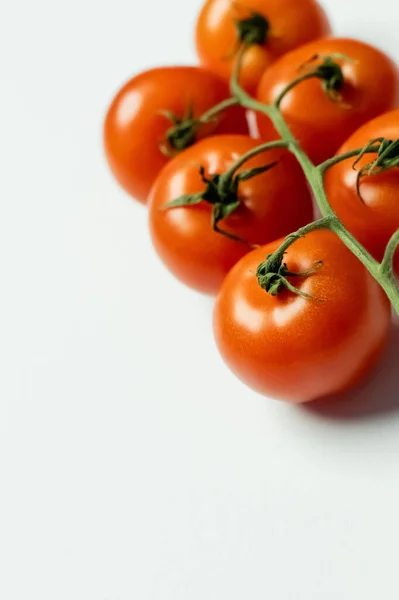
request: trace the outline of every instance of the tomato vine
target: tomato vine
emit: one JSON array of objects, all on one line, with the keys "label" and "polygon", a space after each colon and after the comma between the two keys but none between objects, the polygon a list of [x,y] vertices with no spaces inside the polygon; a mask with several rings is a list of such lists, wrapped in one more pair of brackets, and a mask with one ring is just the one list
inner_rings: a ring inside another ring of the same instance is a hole
[{"label": "tomato vine", "polygon": [[[320,228],[332,230],[362,263],[383,288],[390,300],[395,311],[399,316],[399,290],[395,280],[393,265],[393,258],[399,243],[399,231],[395,232],[389,241],[382,261],[378,262],[345,227],[330,205],[324,186],[324,175],[327,169],[341,161],[367,153],[378,153],[379,147],[374,139],[372,144],[331,158],[316,166],[301,147],[288,126],[280,109],[280,105],[287,92],[306,79],[313,77],[320,79],[325,90],[331,101],[341,102],[340,95],[336,96],[340,86],[335,83],[341,81],[340,67],[335,61],[336,56],[323,57],[321,64],[308,73],[300,76],[283,90],[273,105],[263,104],[249,95],[239,84],[240,69],[246,49],[245,44],[238,53],[236,64],[231,80],[232,101],[236,101],[245,108],[263,113],[271,120],[287,149],[295,155],[304,172],[322,216],[320,220],[310,224],[287,236],[281,247],[259,267],[263,277],[279,275],[284,286],[286,281],[282,272],[284,251],[300,237],[304,236],[312,230]],[[263,144],[246,156],[240,158],[240,165],[255,154],[275,147],[275,141],[268,144]],[[351,60],[347,57],[339,56],[340,59]],[[275,293],[276,287],[271,288]],[[385,140],[378,140],[380,144]]]}]

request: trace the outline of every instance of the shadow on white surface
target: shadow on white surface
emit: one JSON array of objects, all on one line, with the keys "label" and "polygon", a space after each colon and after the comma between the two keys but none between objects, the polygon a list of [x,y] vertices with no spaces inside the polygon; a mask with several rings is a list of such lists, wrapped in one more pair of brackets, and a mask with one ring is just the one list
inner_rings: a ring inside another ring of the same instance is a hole
[{"label": "shadow on white surface", "polygon": [[385,354],[377,368],[368,379],[354,389],[346,393],[310,403],[301,407],[322,419],[330,419],[343,421],[352,420],[371,419],[386,416],[394,416],[399,418],[399,323],[395,322],[393,327],[389,344]]}]

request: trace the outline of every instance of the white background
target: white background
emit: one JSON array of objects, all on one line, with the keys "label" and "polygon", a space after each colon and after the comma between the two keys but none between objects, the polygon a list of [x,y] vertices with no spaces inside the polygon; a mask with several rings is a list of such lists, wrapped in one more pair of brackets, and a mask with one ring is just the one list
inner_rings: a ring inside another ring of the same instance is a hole
[{"label": "white background", "polygon": [[[397,366],[399,331],[395,330],[391,348],[375,379],[340,402],[308,409],[293,407],[255,395],[230,375],[215,350],[211,332],[211,300],[182,287],[164,269],[154,254],[147,234],[145,209],[133,202],[114,184],[102,157],[101,124],[108,103],[123,80],[151,65],[194,62],[192,28],[201,0],[100,0],[16,0],[0,2],[1,91],[0,96],[0,274],[1,286],[0,305],[0,599],[5,600],[356,600],[393,599],[399,597],[399,378]],[[365,4],[362,0],[324,0],[337,32],[371,41],[398,56],[398,8],[388,0]]]}]

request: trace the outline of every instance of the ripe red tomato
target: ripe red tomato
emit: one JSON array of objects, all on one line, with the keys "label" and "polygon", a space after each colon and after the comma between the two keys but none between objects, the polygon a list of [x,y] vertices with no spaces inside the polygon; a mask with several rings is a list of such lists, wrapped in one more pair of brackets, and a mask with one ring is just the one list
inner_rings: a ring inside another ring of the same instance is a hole
[{"label": "ripe red tomato", "polygon": [[[344,82],[342,89],[338,90],[342,97],[342,103],[332,100],[324,91],[320,80],[314,79],[303,81],[287,93],[281,104],[281,110],[287,122],[303,148],[314,162],[318,163],[332,156],[348,136],[361,125],[376,116],[397,106],[399,102],[399,69],[386,55],[375,48],[356,40],[329,38],[308,44],[285,55],[266,71],[259,85],[258,98],[262,103],[272,104],[285,87],[301,74],[301,67],[315,55],[324,56],[338,53],[350,57],[354,61],[335,59],[342,67]],[[269,119],[259,114],[258,123],[261,139],[276,139],[276,133]]]},{"label": "ripe red tomato", "polygon": [[196,46],[201,63],[214,72],[226,79],[230,78],[234,62],[234,57],[239,46],[243,41],[254,42],[245,57],[240,83],[250,92],[254,91],[264,71],[275,59],[288,51],[309,41],[328,34],[330,29],[326,15],[315,0],[240,0],[236,2],[231,0],[207,0],[199,16],[196,31]]},{"label": "ripe red tomato", "polygon": [[[174,125],[165,113],[173,113],[177,119],[197,118],[214,106],[230,96],[227,84],[215,75],[197,67],[163,67],[147,71],[130,80],[119,92],[114,99],[106,116],[104,130],[104,140],[106,155],[110,166],[116,178],[126,191],[141,202],[145,203],[150,189],[159,172],[169,159],[160,148],[164,144],[166,133]],[[235,106],[228,109],[210,122],[200,127],[195,136],[186,138],[186,146],[206,136],[222,133],[249,133],[244,109]]]},{"label": "ripe red tomato", "polygon": [[[206,293],[216,293],[228,271],[249,249],[248,245],[228,238],[212,229],[211,220],[213,205],[203,200],[197,204],[163,210],[165,204],[181,196],[205,191],[206,185],[199,174],[199,167],[203,165],[206,178],[225,172],[241,156],[257,146],[257,142],[247,136],[225,135],[205,139],[174,158],[159,175],[150,194],[149,207],[150,231],[155,248],[163,261],[176,277],[191,287]],[[286,150],[274,150],[262,153],[249,161],[237,173],[279,161],[274,167],[265,173],[239,183],[237,192],[229,201],[239,200],[239,204],[230,215],[219,222],[220,228],[254,244],[261,244],[291,232],[312,220],[313,209],[309,192],[302,171],[293,156]]]},{"label": "ripe red tomato", "polygon": [[[399,227],[399,169],[395,168],[372,176],[361,177],[359,190],[362,197],[358,197],[356,180],[359,171],[376,159],[377,154],[365,154],[358,163],[355,171],[353,167],[355,159],[348,159],[330,168],[325,175],[325,186],[331,206],[347,228],[370,253],[379,261],[383,258],[385,248],[391,236]],[[341,147],[338,154],[366,146],[370,140],[381,137],[391,140],[397,140],[399,136],[399,109],[384,114],[369,122],[354,133]],[[396,252],[394,266],[399,272],[399,253]]]},{"label": "ripe red tomato", "polygon": [[284,289],[276,296],[270,295],[259,286],[255,273],[259,264],[280,245],[275,241],[248,254],[230,271],[223,284],[214,309],[214,331],[218,347],[226,363],[241,380],[260,393],[294,403],[301,403],[346,390],[369,372],[376,362],[385,344],[390,325],[390,304],[382,289],[353,254],[347,249],[335,234],[329,231],[315,231],[291,245],[284,258],[290,272],[303,272],[313,267],[320,260],[323,265],[307,278],[289,278],[292,284],[314,298],[309,300]]}]

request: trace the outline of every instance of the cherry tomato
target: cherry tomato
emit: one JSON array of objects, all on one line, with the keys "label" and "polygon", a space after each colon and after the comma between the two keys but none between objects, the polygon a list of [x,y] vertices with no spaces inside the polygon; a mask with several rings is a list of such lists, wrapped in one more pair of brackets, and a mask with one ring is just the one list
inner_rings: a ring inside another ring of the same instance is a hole
[{"label": "cherry tomato", "polygon": [[248,254],[235,265],[224,281],[214,309],[214,332],[221,355],[232,370],[243,382],[262,394],[295,403],[301,403],[346,390],[367,374],[374,365],[384,348],[390,326],[390,304],[383,290],[335,234],[329,231],[315,231],[293,243],[283,259],[291,272],[300,273],[313,268],[319,260],[323,264],[309,276],[300,278],[289,277],[290,283],[314,299],[304,298],[284,288],[274,297],[261,288],[255,274],[260,263],[278,248],[280,242],[274,242]]},{"label": "cherry tomato", "polygon": [[228,80],[231,76],[235,54],[241,42],[251,43],[251,47],[246,54],[240,80],[241,84],[250,92],[254,92],[265,69],[278,57],[290,50],[312,40],[328,34],[330,29],[326,14],[315,0],[236,0],[207,0],[198,19],[196,33],[196,46],[201,63],[214,72]]},{"label": "cherry tomato", "polygon": [[192,144],[198,139],[217,133],[249,133],[244,109],[237,106],[231,107],[198,129],[180,130],[180,135],[174,134],[168,144],[167,133],[174,124],[171,119],[175,117],[178,125],[202,116],[206,111],[230,96],[228,87],[224,81],[203,69],[195,67],[163,67],[147,71],[130,80],[119,92],[114,99],[106,116],[104,130],[104,139],[106,155],[110,166],[116,178],[126,191],[141,202],[145,203],[150,189],[159,172],[168,161],[168,150],[172,153]]},{"label": "cherry tomato", "polygon": [[[301,74],[301,67],[315,56],[329,56],[339,53],[353,60],[336,59],[336,63],[341,65],[344,81],[339,93],[342,97],[342,101],[334,100],[323,90],[322,82],[318,79],[310,79],[302,82],[286,94],[281,104],[281,110],[287,122],[303,148],[316,164],[332,156],[349,135],[365,122],[382,113],[399,105],[399,68],[385,55],[377,49],[358,41],[347,39],[331,38],[310,43],[285,55],[266,71],[260,82],[258,90],[258,99],[265,104],[273,103],[285,87]],[[258,123],[261,139],[275,139],[276,133],[269,119],[263,116],[258,116]],[[310,63],[306,68],[312,68]]]},{"label": "cherry tomato", "polygon": [[[370,176],[362,176],[359,180],[359,197],[357,187],[357,178],[360,171],[376,159],[377,154],[365,154],[356,165],[356,172],[353,167],[356,158],[348,159],[335,165],[327,171],[325,178],[325,186],[331,206],[347,228],[358,240],[377,260],[381,260],[390,237],[399,227],[399,171],[398,167]],[[366,124],[354,133],[339,150],[338,154],[366,146],[368,142],[376,138],[384,138],[388,140],[397,140],[399,136],[399,109],[384,114]],[[399,253],[395,254],[394,268],[399,272]]]},{"label": "cherry tomato", "polygon": [[[202,292],[213,294],[217,292],[227,272],[250,249],[248,244],[231,239],[213,230],[211,221],[214,211],[224,207],[204,200],[192,205],[165,209],[165,204],[181,196],[204,192],[207,188],[200,174],[200,165],[204,168],[203,177],[210,180],[228,170],[238,158],[257,146],[257,142],[248,136],[224,135],[205,139],[174,158],[159,175],[150,194],[149,205],[150,230],[155,248],[163,261],[176,277],[188,285]],[[238,170],[238,174],[279,161],[276,165],[266,172],[239,182],[237,191],[229,196],[229,207],[233,209],[230,215],[220,221],[218,225],[222,230],[252,244],[261,244],[291,232],[312,220],[313,209],[309,192],[302,171],[293,156],[286,150],[273,150],[257,155]],[[208,193],[210,200],[215,199]],[[233,206],[237,200],[239,205]]]}]

